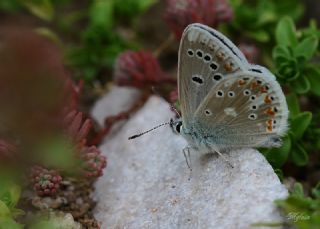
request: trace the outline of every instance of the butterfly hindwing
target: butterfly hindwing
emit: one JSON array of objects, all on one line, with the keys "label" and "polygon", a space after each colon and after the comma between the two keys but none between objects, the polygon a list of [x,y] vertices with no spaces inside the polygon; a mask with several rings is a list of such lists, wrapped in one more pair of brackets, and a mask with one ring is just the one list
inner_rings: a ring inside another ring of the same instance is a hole
[{"label": "butterfly hindwing", "polygon": [[240,71],[246,70],[249,65],[243,55],[239,50],[228,38],[216,31],[206,26],[199,24],[192,24],[186,28],[183,34],[179,50],[178,84],[179,92],[179,97],[183,121],[186,126],[192,121],[195,112],[200,104],[204,99],[212,88],[230,74]]},{"label": "butterfly hindwing", "polygon": [[209,93],[196,111],[194,122],[198,124],[198,128],[207,132],[208,141],[211,135],[215,144],[228,146],[230,147],[234,146],[263,147],[279,146],[279,136],[283,135],[287,129],[288,110],[285,98],[279,85],[272,74],[263,67],[255,66],[261,73],[251,71],[239,72],[231,75],[218,83]]}]

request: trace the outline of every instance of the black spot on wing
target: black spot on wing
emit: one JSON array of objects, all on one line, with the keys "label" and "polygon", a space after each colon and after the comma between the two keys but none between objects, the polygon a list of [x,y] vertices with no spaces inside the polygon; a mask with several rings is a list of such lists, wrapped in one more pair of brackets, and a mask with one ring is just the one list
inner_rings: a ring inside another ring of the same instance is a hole
[{"label": "black spot on wing", "polygon": [[199,25],[195,25],[195,26],[204,30],[208,32],[213,36],[222,42],[231,52],[241,60],[242,60],[242,58],[238,56],[236,52],[234,51],[232,47],[231,47],[226,43],[224,39],[219,36],[212,31],[208,30],[208,29],[203,27]]},{"label": "black spot on wing", "polygon": [[250,69],[250,71],[260,73],[262,73],[262,71],[258,69]]},{"label": "black spot on wing", "polygon": [[203,84],[203,79],[197,76],[193,76],[192,79],[192,81],[199,84]]}]

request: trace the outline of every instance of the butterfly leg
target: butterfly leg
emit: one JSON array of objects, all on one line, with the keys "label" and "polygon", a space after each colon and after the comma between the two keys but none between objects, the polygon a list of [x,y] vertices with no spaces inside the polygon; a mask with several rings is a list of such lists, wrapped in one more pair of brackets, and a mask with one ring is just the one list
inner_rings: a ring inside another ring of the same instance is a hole
[{"label": "butterfly leg", "polygon": [[228,159],[221,153],[217,150],[214,151],[226,162],[226,163],[230,165],[231,168],[235,168],[234,167]]},{"label": "butterfly leg", "polygon": [[192,171],[191,164],[190,149],[191,147],[188,146],[184,148],[183,151],[183,152],[186,162],[187,165],[190,170],[191,171]]}]

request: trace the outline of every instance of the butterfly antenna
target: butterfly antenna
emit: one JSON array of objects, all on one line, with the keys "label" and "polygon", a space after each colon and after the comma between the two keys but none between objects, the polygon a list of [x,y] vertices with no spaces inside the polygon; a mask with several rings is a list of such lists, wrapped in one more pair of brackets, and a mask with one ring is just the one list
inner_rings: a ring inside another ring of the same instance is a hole
[{"label": "butterfly antenna", "polygon": [[141,136],[154,130],[165,125],[170,125],[168,124],[172,125],[173,120],[170,120],[170,122],[163,123],[157,126],[153,127],[153,128],[143,132],[129,137],[128,140],[131,140]]},{"label": "butterfly antenna", "polygon": [[170,105],[171,109],[175,112],[178,117],[181,118],[181,116],[177,109],[171,104]]}]

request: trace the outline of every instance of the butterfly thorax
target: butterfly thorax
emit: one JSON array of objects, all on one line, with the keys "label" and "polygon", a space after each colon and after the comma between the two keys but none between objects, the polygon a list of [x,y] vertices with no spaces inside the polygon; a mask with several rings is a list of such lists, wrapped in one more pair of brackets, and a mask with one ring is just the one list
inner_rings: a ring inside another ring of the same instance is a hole
[{"label": "butterfly thorax", "polygon": [[[194,123],[190,125],[184,125],[181,119],[174,120],[176,121],[171,120],[171,125],[170,125],[174,133],[179,134],[185,138],[188,142],[191,147],[198,149],[204,148],[208,151],[210,151],[221,148],[216,143],[220,142],[219,141],[219,135],[221,136],[220,134],[215,131],[211,129],[207,129],[202,126],[200,128],[200,124]],[[217,130],[219,129],[218,127]]]}]

